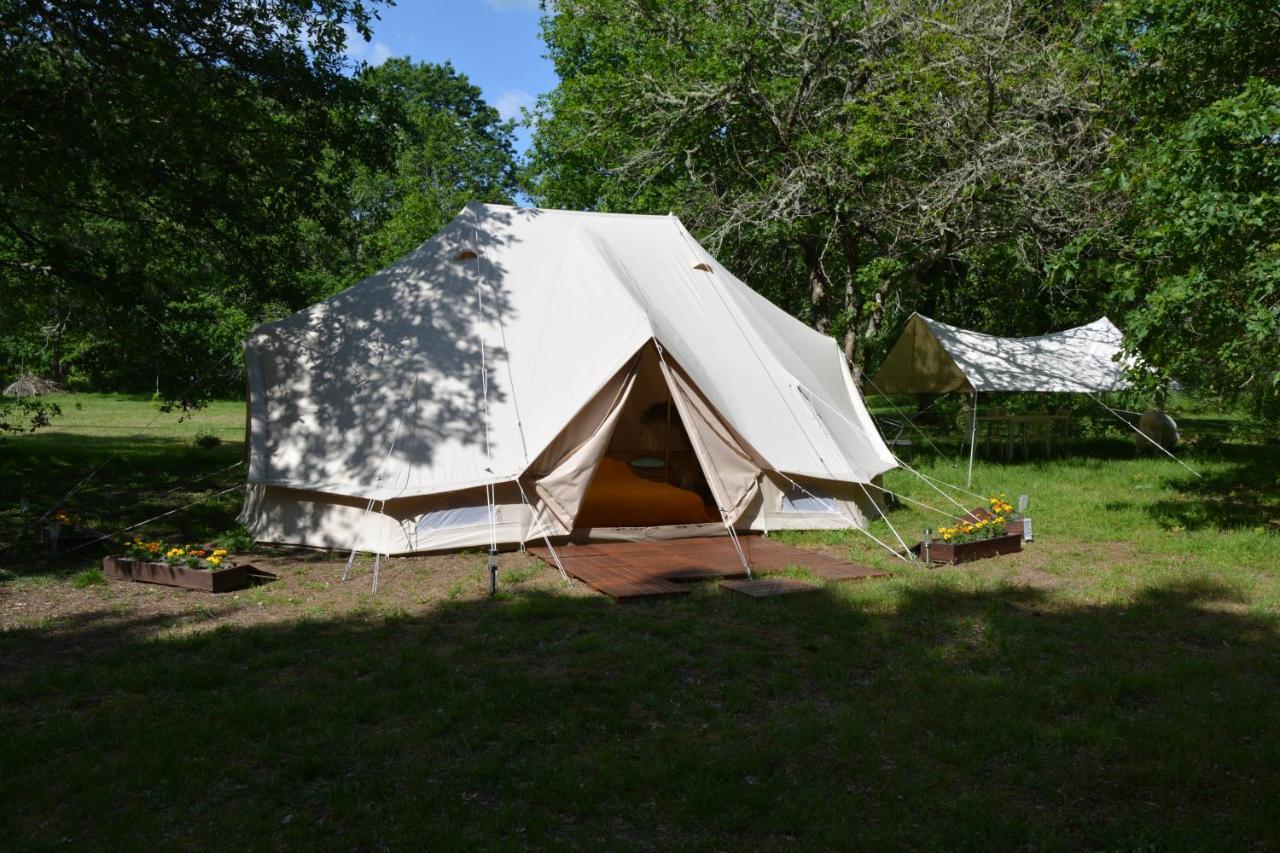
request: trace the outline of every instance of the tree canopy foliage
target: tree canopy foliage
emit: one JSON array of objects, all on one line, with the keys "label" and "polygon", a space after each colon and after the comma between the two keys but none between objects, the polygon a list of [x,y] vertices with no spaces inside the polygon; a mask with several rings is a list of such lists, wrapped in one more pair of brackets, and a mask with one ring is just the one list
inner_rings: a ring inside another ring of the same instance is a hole
[{"label": "tree canopy foliage", "polygon": [[[319,221],[309,231],[316,238],[311,248],[318,258],[330,253],[323,263],[311,263],[311,273],[319,278],[309,289],[315,299],[331,294],[398,258],[435,234],[470,200],[510,204],[518,190],[512,123],[501,119],[496,110],[484,101],[480,91],[449,65],[416,64],[407,59],[390,59],[379,67],[365,67],[356,78],[372,107],[364,121],[383,136],[390,156],[384,160],[358,163],[350,175],[342,175],[342,239],[335,243]],[[336,152],[331,162],[340,162]]]},{"label": "tree canopy foliage", "polygon": [[1280,16],[1273,7],[1244,0],[1126,0],[1054,3],[1031,0],[746,0],[732,5],[711,0],[560,0],[545,17],[544,33],[562,83],[540,103],[530,182],[534,197],[543,204],[610,210],[677,212],[748,281],[818,327],[840,336],[852,360],[867,365],[913,309],[998,334],[1036,334],[1112,312],[1160,375],[1225,392],[1250,382],[1275,388],[1277,295],[1275,189],[1277,153],[1274,101]]},{"label": "tree canopy foliage", "polygon": [[1087,188],[1106,151],[1107,131],[1097,120],[1098,69],[1079,44],[1076,21],[1027,3],[828,0],[651,3],[634,0],[565,0],[546,21],[546,37],[563,83],[542,104],[533,164],[535,196],[549,204],[622,210],[676,211],[733,266],[818,327],[842,336],[847,354],[862,364],[882,336],[887,322],[909,309],[968,311],[1011,294],[1004,285],[975,301],[963,288],[965,270],[997,256],[1018,281],[1100,216]]},{"label": "tree canopy foliage", "polygon": [[1115,229],[1100,233],[1081,268],[1124,316],[1129,346],[1168,374],[1188,384],[1224,393],[1243,391],[1253,396],[1263,414],[1280,417],[1280,12],[1274,5],[1243,0],[1121,0],[1108,4],[1095,29],[1100,51],[1113,68],[1112,115],[1119,137],[1100,182],[1119,193],[1125,204],[1124,216]]},{"label": "tree canopy foliage", "polygon": [[0,69],[0,151],[7,166],[0,175],[0,253],[7,301],[47,331],[55,343],[54,378],[61,379],[62,346],[70,344],[85,370],[108,383],[130,383],[153,374],[185,384],[208,365],[207,352],[227,354],[264,303],[298,298],[290,271],[299,261],[292,223],[305,215],[324,217],[333,207],[313,180],[329,142],[340,139],[367,158],[378,138],[359,136],[357,89],[342,71],[345,23],[367,31],[371,10],[359,0],[286,0],[270,4],[235,2],[120,2],[9,0],[0,16],[4,55]]},{"label": "tree canopy foliage", "polygon": [[353,69],[344,52],[347,38],[368,37],[377,8],[365,0],[280,0],[269,4],[227,0],[124,0],[120,2],[10,0],[0,7],[0,159],[0,345],[14,361],[43,362],[58,381],[71,364],[76,375],[102,388],[151,390],[153,381],[168,398],[239,388],[239,346],[250,327],[329,295],[394,256],[417,245],[470,198],[508,199],[515,186],[510,127],[453,68],[393,60],[382,67]]},{"label": "tree canopy foliage", "polygon": [[182,397],[195,379],[203,392],[233,390],[240,384],[239,343],[252,326],[330,295],[426,240],[469,200],[508,201],[525,195],[548,207],[677,214],[746,282],[842,343],[855,368],[872,367],[911,310],[998,334],[1036,334],[1111,314],[1161,382],[1171,379],[1224,394],[1245,392],[1280,417],[1280,16],[1273,4],[1241,0],[553,0],[544,6],[543,35],[561,82],[536,107],[534,144],[524,164],[514,154],[513,129],[453,67],[395,58],[374,69],[345,59],[348,38],[369,38],[380,0],[118,0],[3,0],[0,23],[0,359],[73,382]]}]

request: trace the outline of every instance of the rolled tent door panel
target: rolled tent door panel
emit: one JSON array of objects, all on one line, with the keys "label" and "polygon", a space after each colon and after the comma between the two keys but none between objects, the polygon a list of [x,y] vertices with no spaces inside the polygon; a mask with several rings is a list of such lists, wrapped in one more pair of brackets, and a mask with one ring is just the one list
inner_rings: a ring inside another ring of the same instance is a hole
[{"label": "rolled tent door panel", "polygon": [[762,469],[742,443],[723,422],[710,405],[679,370],[663,358],[661,367],[706,479],[727,525],[736,523],[757,491]]},{"label": "rolled tent door panel", "polygon": [[613,377],[543,453],[525,476],[531,481],[540,502],[534,524],[543,531],[548,523],[563,531],[572,530],[589,486],[635,384],[640,355],[636,354],[626,368]]}]

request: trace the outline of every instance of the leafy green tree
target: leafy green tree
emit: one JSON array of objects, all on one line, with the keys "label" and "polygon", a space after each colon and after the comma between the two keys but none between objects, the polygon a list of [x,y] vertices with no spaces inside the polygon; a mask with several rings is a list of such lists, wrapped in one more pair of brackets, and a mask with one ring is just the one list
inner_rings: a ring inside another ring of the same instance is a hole
[{"label": "leafy green tree", "polygon": [[1110,88],[1117,142],[1103,177],[1108,190],[1117,190],[1125,203],[1124,214],[1109,231],[1095,235],[1086,249],[1065,257],[1063,267],[1110,283],[1127,332],[1129,346],[1161,371],[1156,378],[1173,376],[1187,384],[1224,394],[1252,393],[1260,410],[1280,417],[1280,179],[1280,17],[1273,5],[1242,0],[1118,0],[1103,5],[1093,25],[1099,53],[1111,66]]},{"label": "leafy green tree", "polygon": [[449,64],[415,63],[407,59],[391,59],[377,67],[367,67],[357,76],[369,103],[377,105],[365,120],[385,134],[391,155],[386,162],[357,166],[346,189],[348,258],[331,260],[327,275],[318,271],[316,297],[325,296],[403,255],[440,230],[469,200],[511,204],[518,191],[512,122],[502,120],[496,109],[484,101],[482,92]]},{"label": "leafy green tree", "polygon": [[61,416],[61,409],[56,403],[25,397],[11,400],[0,398],[0,441],[7,435],[31,432],[51,424],[53,418]]},{"label": "leafy green tree", "polygon": [[[363,0],[278,0],[269,4],[229,0],[124,0],[105,4],[91,0],[8,0],[0,8],[0,160],[0,273],[6,293],[20,294],[42,324],[102,351],[101,363],[115,365],[116,378],[162,375],[167,393],[178,394],[192,376],[213,372],[213,388],[237,385],[235,359],[210,342],[221,333],[207,323],[196,332],[189,327],[190,310],[179,307],[175,323],[169,307],[197,304],[224,326],[238,307],[249,323],[265,304],[301,301],[297,270],[303,263],[295,224],[308,218],[331,231],[345,219],[337,196],[324,192],[344,184],[313,181],[323,165],[332,175],[380,157],[380,137],[361,121],[361,88],[344,74],[346,26],[367,37],[374,3]],[[333,163],[332,151],[343,152],[342,163]]]},{"label": "leafy green tree", "polygon": [[1126,158],[1127,171],[1116,178],[1124,184],[1131,200],[1124,253],[1115,270],[1122,304],[1128,305],[1127,328],[1130,345],[1165,372],[1192,385],[1224,393],[1253,391],[1261,401],[1275,397],[1280,382],[1280,87],[1254,79],[1237,95],[1213,102],[1163,133]]},{"label": "leafy green tree", "polygon": [[[1086,192],[1107,145],[1096,119],[1097,66],[1077,42],[1079,16],[1052,4],[979,0],[942,4],[919,0],[747,0],[732,5],[704,0],[562,0],[544,20],[544,33],[562,83],[540,105],[531,166],[533,196],[542,204],[595,209],[678,213],[704,241],[749,282],[826,332],[839,336],[852,360],[862,365],[895,318],[961,286],[975,263],[1002,264],[1018,281],[1094,222],[1100,196]],[[973,289],[968,296],[995,305],[1001,295]]]}]

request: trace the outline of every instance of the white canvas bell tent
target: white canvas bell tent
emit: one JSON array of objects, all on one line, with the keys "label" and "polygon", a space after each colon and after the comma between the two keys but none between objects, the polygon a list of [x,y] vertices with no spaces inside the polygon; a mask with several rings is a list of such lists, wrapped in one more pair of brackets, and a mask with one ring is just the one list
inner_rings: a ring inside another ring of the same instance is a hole
[{"label": "white canvas bell tent", "polygon": [[604,538],[670,537],[752,529],[861,527],[878,510],[867,486],[896,464],[870,419],[837,344],[781,311],[721,267],[672,216],[597,214],[469,204],[443,231],[397,262],[324,302],[254,330],[245,347],[250,396],[248,492],[241,519],[258,541],[398,553],[528,541],[547,535]]},{"label": "white canvas bell tent", "polygon": [[878,371],[867,381],[868,389],[877,393],[973,393],[1027,391],[1081,393],[1106,392],[1130,388],[1124,372],[1128,362],[1121,357],[1123,333],[1105,316],[1089,324],[1045,335],[1020,338],[998,337],[963,329],[914,313]]}]

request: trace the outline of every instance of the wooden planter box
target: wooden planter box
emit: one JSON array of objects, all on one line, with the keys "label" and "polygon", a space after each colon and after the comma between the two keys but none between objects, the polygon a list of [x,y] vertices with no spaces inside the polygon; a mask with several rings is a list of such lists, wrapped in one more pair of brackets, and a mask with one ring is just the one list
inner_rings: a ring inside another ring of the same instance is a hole
[{"label": "wooden planter box", "polygon": [[115,579],[160,584],[215,593],[227,592],[244,588],[250,584],[253,567],[247,564],[237,565],[229,568],[212,571],[118,557],[104,557],[103,570],[105,576]]},{"label": "wooden planter box", "polygon": [[[984,540],[960,543],[946,543],[934,540],[929,547],[929,562],[934,563],[957,564],[1000,555],[1020,552],[1022,548],[1022,537],[1020,532],[1016,534],[1008,534]],[[913,550],[923,557],[923,543],[918,543]]]}]

